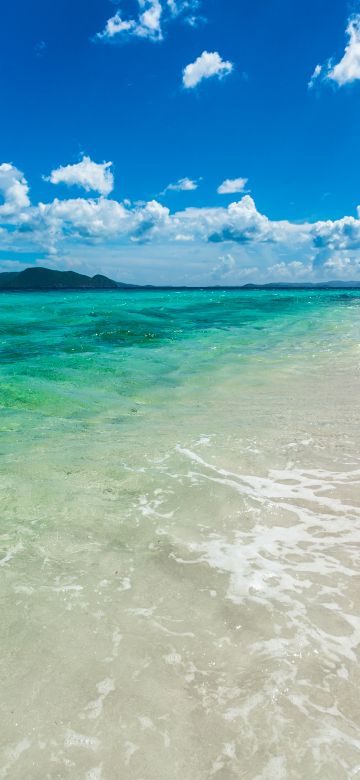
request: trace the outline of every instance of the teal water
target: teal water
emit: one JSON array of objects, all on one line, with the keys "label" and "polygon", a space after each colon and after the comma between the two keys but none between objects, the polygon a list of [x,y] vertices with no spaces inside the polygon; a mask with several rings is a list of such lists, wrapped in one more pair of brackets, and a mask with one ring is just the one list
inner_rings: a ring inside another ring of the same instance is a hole
[{"label": "teal water", "polygon": [[175,779],[347,778],[360,774],[360,712],[357,698],[359,621],[359,436],[360,292],[292,290],[5,294],[0,295],[1,518],[0,567],[2,629],[0,778]]}]

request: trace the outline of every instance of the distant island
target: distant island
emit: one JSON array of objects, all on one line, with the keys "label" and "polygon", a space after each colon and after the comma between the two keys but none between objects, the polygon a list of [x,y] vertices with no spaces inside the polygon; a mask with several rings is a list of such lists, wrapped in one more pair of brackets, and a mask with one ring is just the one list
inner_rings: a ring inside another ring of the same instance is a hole
[{"label": "distant island", "polygon": [[11,290],[16,291],[27,290],[31,291],[52,290],[114,290],[120,288],[126,288],[128,285],[116,282],[101,274],[97,274],[92,277],[72,271],[61,271],[40,267],[31,267],[19,272],[6,272],[0,273],[0,290]]},{"label": "distant island", "polygon": [[315,283],[284,283],[278,282],[263,284],[248,284],[236,286],[220,285],[205,285],[196,287],[186,286],[176,286],[166,285],[162,286],[129,284],[115,281],[101,274],[97,274],[92,277],[72,271],[62,271],[39,267],[30,267],[18,272],[6,272],[0,273],[0,291],[50,291],[63,290],[67,291],[76,290],[115,290],[184,289],[229,289],[257,290],[266,289],[332,289],[336,288],[353,289],[360,288],[360,281],[342,281],[338,280]]}]

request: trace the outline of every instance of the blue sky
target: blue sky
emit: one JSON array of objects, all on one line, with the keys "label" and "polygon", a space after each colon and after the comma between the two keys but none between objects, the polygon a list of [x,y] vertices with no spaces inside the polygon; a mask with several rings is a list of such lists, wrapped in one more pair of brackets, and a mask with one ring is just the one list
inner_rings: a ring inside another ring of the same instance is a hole
[{"label": "blue sky", "polygon": [[2,3],[0,33],[0,80],[2,115],[0,134],[0,271],[40,264],[94,273],[102,271],[122,281],[192,284],[239,284],[249,281],[360,278],[360,224],[357,210],[360,200],[358,143],[360,110],[360,4],[304,0],[300,5],[284,0],[129,0],[117,3],[106,0],[61,0],[53,5],[44,0],[20,1],[15,4]]}]

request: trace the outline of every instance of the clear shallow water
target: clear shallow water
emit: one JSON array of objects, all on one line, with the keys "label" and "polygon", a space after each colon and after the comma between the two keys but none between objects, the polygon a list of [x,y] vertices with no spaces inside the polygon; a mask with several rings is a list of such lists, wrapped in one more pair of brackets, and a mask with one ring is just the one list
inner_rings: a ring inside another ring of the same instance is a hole
[{"label": "clear shallow water", "polygon": [[168,292],[4,295],[0,296],[1,404],[1,526],[0,541],[2,724],[0,739],[0,778],[112,780],[206,779],[360,778],[359,638],[360,444],[359,412],[360,300],[358,292]]}]

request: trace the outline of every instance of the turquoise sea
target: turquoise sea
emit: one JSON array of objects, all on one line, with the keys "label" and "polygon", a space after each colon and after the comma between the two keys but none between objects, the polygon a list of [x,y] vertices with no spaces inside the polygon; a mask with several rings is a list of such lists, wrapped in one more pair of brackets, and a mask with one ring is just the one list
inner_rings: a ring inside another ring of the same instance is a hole
[{"label": "turquoise sea", "polygon": [[1,525],[0,529],[1,685],[0,780],[208,780],[298,780],[352,780],[360,775],[359,641],[360,473],[359,380],[360,358],[360,290],[165,291],[0,294],[0,455]]}]

